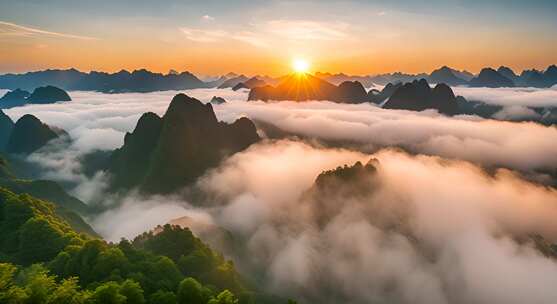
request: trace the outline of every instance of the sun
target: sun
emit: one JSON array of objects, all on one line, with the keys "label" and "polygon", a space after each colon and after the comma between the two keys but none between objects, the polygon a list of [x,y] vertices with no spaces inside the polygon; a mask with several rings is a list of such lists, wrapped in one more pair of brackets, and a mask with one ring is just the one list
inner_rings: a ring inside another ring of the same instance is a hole
[{"label": "sun", "polygon": [[292,66],[295,72],[300,73],[306,73],[309,71],[310,65],[308,61],[303,59],[297,58],[298,59],[294,59],[292,63]]}]

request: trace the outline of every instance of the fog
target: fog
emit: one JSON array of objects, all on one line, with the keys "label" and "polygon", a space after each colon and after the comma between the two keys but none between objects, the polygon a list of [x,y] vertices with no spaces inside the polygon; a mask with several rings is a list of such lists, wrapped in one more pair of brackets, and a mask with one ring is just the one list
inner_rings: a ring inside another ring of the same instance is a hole
[{"label": "fog", "polygon": [[505,106],[547,107],[557,107],[557,85],[550,88],[529,88],[525,87],[511,88],[474,88],[459,86],[452,88],[455,94],[456,95],[460,95],[469,100],[476,101],[482,101],[487,103]]},{"label": "fog", "polygon": [[[214,106],[217,116],[220,120],[231,122],[241,116],[246,116],[260,123],[271,124],[290,134],[344,144],[351,143],[353,147],[364,152],[373,152],[384,147],[397,146],[413,152],[466,160],[489,166],[496,165],[525,171],[556,168],[557,141],[549,139],[557,138],[557,129],[533,123],[516,123],[486,120],[471,116],[445,117],[433,111],[416,112],[382,109],[370,104],[350,105],[327,102],[310,102],[306,103],[284,102],[277,103],[247,102],[247,92],[215,89],[198,89],[185,92],[207,103],[213,95],[225,97],[228,103]],[[72,141],[69,147],[58,149],[63,155],[48,154],[43,156],[65,161],[50,161],[54,166],[48,166],[43,173],[52,179],[61,172],[72,172],[79,167],[78,156],[97,150],[111,150],[122,146],[125,132],[132,131],[141,114],[150,111],[162,115],[176,91],[150,93],[107,94],[92,92],[71,92],[72,102],[46,105],[32,105],[4,110],[14,121],[26,113],[35,115],[45,123],[62,128],[68,132]],[[69,176],[61,181],[75,181],[75,176]],[[525,109],[511,110],[512,115]],[[506,112],[498,114],[504,116]]]},{"label": "fog", "polygon": [[[524,172],[557,168],[557,129],[533,123],[519,123],[488,120],[470,116],[444,117],[434,111],[414,112],[382,109],[370,104],[346,105],[327,102],[281,103],[246,102],[247,92],[205,89],[185,92],[207,103],[213,95],[225,97],[228,103],[214,106],[218,119],[230,122],[244,115],[256,121],[262,134],[273,131],[266,126],[271,125],[293,136],[286,139],[268,139],[228,158],[218,167],[208,172],[192,186],[206,194],[203,201],[192,201],[181,195],[145,197],[133,192],[123,197],[105,196],[103,190],[108,180],[103,172],[87,177],[81,168],[80,157],[95,150],[108,151],[122,145],[125,132],[132,130],[141,114],[150,111],[162,115],[176,91],[144,94],[105,94],[89,92],[71,92],[73,102],[50,105],[32,105],[5,111],[14,120],[26,113],[34,114],[46,123],[66,129],[71,140],[58,140],[27,158],[43,167],[43,177],[72,184],[72,193],[87,202],[102,200],[105,205],[114,207],[88,221],[108,240],[116,241],[123,237],[129,238],[179,217],[187,217],[190,223],[204,223],[191,229],[229,257],[248,278],[257,275],[258,283],[268,290],[293,297],[304,303],[553,303],[557,295],[557,263],[536,249],[536,235],[550,242],[557,241],[557,191],[525,180],[514,169]],[[358,161],[365,163],[372,158],[378,159],[377,173],[368,178],[369,194],[350,196],[312,196],[314,181],[320,172]],[[233,234],[241,247],[214,242],[211,235],[224,228]],[[520,113],[525,107],[517,101],[511,110]],[[516,94],[511,90],[497,91],[493,94]],[[485,88],[469,94],[485,94]]]},{"label": "fog", "polygon": [[[557,294],[553,287],[557,282],[557,264],[534,249],[532,241],[526,236],[538,234],[552,241],[557,237],[557,193],[553,190],[526,182],[507,169],[488,175],[478,167],[463,161],[450,161],[430,156],[413,156],[397,150],[386,149],[372,154],[323,147],[298,141],[282,140],[263,142],[235,155],[200,179],[197,185],[221,203],[200,208],[171,197],[154,197],[145,201],[135,198],[97,218],[94,225],[114,239],[120,234],[129,235],[154,226],[158,221],[186,215],[193,218],[199,218],[226,229],[244,241],[243,251],[238,252],[225,247],[216,247],[233,259],[243,273],[263,274],[264,286],[269,290],[288,295],[310,303],[367,303],[371,301],[405,303],[551,303]],[[318,202],[304,195],[321,171],[358,161],[366,162],[373,157],[379,160],[378,173],[368,181],[373,191],[364,197],[329,197]],[[323,213],[325,209],[330,210],[326,221],[317,223],[315,216]],[[399,228],[385,230],[385,224],[394,220]],[[513,237],[523,237],[526,241],[519,243]]]}]

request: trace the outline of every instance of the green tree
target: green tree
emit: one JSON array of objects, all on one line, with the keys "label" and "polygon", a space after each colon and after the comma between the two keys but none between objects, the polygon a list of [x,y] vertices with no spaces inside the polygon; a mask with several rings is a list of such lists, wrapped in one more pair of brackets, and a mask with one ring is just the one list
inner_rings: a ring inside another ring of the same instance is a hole
[{"label": "green tree", "polygon": [[87,292],[83,292],[79,290],[78,279],[74,277],[70,277],[70,278],[63,280],[59,286],[52,292],[48,299],[48,304],[84,304],[89,296]]},{"label": "green tree", "polygon": [[177,299],[176,295],[172,292],[168,291],[158,290],[158,291],[152,294],[149,299],[149,303],[152,304],[175,304],[177,303]]},{"label": "green tree", "polygon": [[196,280],[194,278],[188,277],[183,280],[179,285],[177,295],[178,303],[183,304],[205,304],[208,299],[208,290],[206,289]]},{"label": "green tree", "polygon": [[24,290],[18,286],[14,285],[14,276],[17,270],[17,267],[11,264],[7,263],[0,263],[0,303],[12,304],[16,304],[23,303],[28,299],[28,297]]},{"label": "green tree", "polygon": [[99,304],[125,304],[127,299],[124,295],[120,294],[120,287],[118,283],[111,281],[103,284],[97,287],[93,293],[91,297],[92,303]]},{"label": "green tree", "polygon": [[33,304],[39,304],[46,303],[49,296],[56,287],[56,282],[54,277],[48,275],[48,271],[41,265],[35,264],[17,274],[16,281],[20,285],[25,286],[24,289],[28,297],[26,303]]},{"label": "green tree", "polygon": [[131,304],[141,304],[145,303],[144,292],[139,283],[136,282],[132,280],[125,280],[120,287],[120,294],[121,294],[127,298],[126,303]]},{"label": "green tree", "polygon": [[51,261],[65,246],[64,233],[52,225],[45,218],[31,218],[21,228],[19,235],[20,240],[19,245],[19,261],[26,266],[33,263]]},{"label": "green tree", "polygon": [[207,303],[210,304],[238,304],[238,300],[233,293],[228,290],[224,290],[215,297],[214,297]]}]

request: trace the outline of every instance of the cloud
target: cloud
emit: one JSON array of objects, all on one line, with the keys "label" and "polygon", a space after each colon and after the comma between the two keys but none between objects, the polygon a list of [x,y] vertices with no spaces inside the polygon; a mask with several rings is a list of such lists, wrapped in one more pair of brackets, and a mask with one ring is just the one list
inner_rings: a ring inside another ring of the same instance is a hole
[{"label": "cloud", "polygon": [[424,153],[451,158],[462,159],[485,165],[503,166],[521,170],[531,170],[557,167],[554,157],[557,153],[557,143],[547,138],[557,138],[557,129],[533,123],[515,123],[481,119],[467,116],[457,117],[448,117],[440,115],[433,111],[415,112],[382,109],[370,104],[351,105],[326,102],[310,102],[301,104],[294,102],[267,103],[259,102],[232,102],[216,108],[220,117],[227,120],[238,115],[245,115],[255,120],[276,126],[285,131],[297,135],[331,141],[352,143],[364,151],[372,151],[383,147],[396,146],[418,153]]},{"label": "cloud", "polygon": [[321,22],[305,20],[270,20],[265,25],[265,30],[280,37],[291,40],[319,40],[330,41],[343,40],[349,37],[348,30],[348,24],[340,22]]},{"label": "cloud", "polygon": [[[342,149],[325,149],[294,141],[264,142],[231,157],[220,168],[209,173],[200,183],[204,191],[213,192],[225,203],[222,208],[211,212],[216,223],[245,239],[247,251],[236,257],[236,264],[245,271],[263,274],[271,290],[313,303],[367,303],[371,300],[394,303],[520,303],[531,298],[545,304],[557,295],[551,286],[557,279],[557,263],[534,250],[530,243],[518,243],[511,237],[538,233],[549,239],[557,238],[557,225],[553,219],[557,216],[557,192],[524,181],[504,169],[490,177],[477,167],[463,161],[448,161],[436,157],[414,156],[387,149],[369,156]],[[320,197],[317,201],[305,194],[319,172],[358,160],[365,161],[373,157],[379,160],[378,175],[368,182],[373,194],[362,197],[336,196]],[[314,215],[324,213],[324,206],[334,206],[326,221],[316,222]]]},{"label": "cloud", "polygon": [[[228,102],[214,107],[218,118],[223,121],[232,122],[239,117],[246,116],[262,124],[270,124],[290,134],[345,145],[363,152],[373,152],[385,147],[397,146],[412,152],[465,160],[487,166],[500,166],[538,175],[538,170],[552,170],[556,169],[557,139],[557,129],[533,123],[519,123],[488,120],[466,116],[460,117],[444,117],[433,111],[417,112],[382,109],[370,104],[351,105],[328,102],[309,102],[305,103],[285,102],[274,103],[246,102],[247,92],[212,89],[186,90],[186,93],[207,103],[215,95],[224,97]],[[4,110],[14,121],[25,114],[34,114],[47,124],[65,129],[72,139],[70,154],[61,149],[51,157],[58,159],[67,159],[69,168],[75,168],[80,161],[80,156],[98,150],[111,150],[122,146],[125,132],[131,132],[142,113],[151,111],[163,116],[170,101],[177,91],[145,93],[106,94],[95,92],[70,92],[72,102],[46,105],[31,105]],[[85,182],[86,178],[69,174],[59,175],[58,172],[74,172],[68,169],[52,166],[43,171],[51,178],[58,177],[60,181],[67,182],[71,180]],[[79,196],[86,201],[91,195]],[[501,111],[500,115],[508,115]],[[85,193],[82,188],[79,193]]]},{"label": "cloud", "polygon": [[457,87],[453,87],[455,94],[464,96],[467,100],[473,100],[482,101],[487,103],[505,106],[516,106],[539,107],[557,107],[557,88],[551,88],[544,89],[538,88],[479,88]]},{"label": "cloud", "polygon": [[43,30],[36,28],[24,26],[13,23],[8,22],[0,21],[0,36],[25,36],[23,37],[41,36],[59,38],[63,38],[83,40],[97,40],[97,38],[93,37],[56,32],[49,31]]},{"label": "cloud", "polygon": [[185,27],[181,27],[180,30],[186,37],[188,39],[192,41],[199,42],[217,42],[223,39],[228,37],[230,35],[226,31],[220,30],[211,30],[197,29]]},{"label": "cloud", "polygon": [[215,19],[215,18],[209,15],[204,15],[203,17],[202,15],[202,20],[204,21],[208,21],[208,22],[216,20]]},{"label": "cloud", "polygon": [[[219,29],[208,29],[185,27],[178,28],[189,40],[197,42],[208,43],[222,42],[228,40],[234,40],[247,43],[257,47],[268,47],[278,41],[295,40],[334,41],[349,39],[348,28],[348,24],[340,22],[329,22],[329,23],[305,20],[273,20],[258,24],[251,24],[247,30],[235,31],[231,31]],[[210,21],[211,16],[207,20],[204,15],[203,20]]]},{"label": "cloud", "polygon": [[[200,223],[213,228],[202,237],[232,259],[241,271],[249,276],[257,274],[258,282],[267,290],[310,303],[362,303],[377,302],[400,303],[551,303],[556,297],[557,263],[537,250],[530,236],[538,235],[553,243],[557,238],[557,191],[529,182],[508,169],[492,169],[488,173],[475,164],[526,170],[557,167],[557,129],[532,123],[503,122],[472,117],[444,117],[433,111],[418,112],[387,110],[369,104],[353,105],[327,102],[281,103],[246,102],[247,93],[229,90],[199,89],[185,92],[207,103],[213,95],[225,97],[227,103],[214,106],[218,119],[230,122],[243,115],[274,126],[302,138],[266,140],[232,156],[202,177],[194,187],[208,198],[194,201],[183,195],[145,197],[132,193],[123,197],[105,197],[106,175],[84,176],[79,158],[84,154],[98,149],[109,150],[120,146],[125,132],[131,131],[142,113],[149,111],[162,115],[176,91],[147,93],[106,94],[95,92],[70,92],[72,102],[44,105],[33,105],[5,110],[14,120],[26,113],[34,114],[46,123],[67,129],[72,142],[55,142],[28,158],[44,167],[44,178],[75,183],[72,193],[88,201],[102,198],[105,205],[114,207],[99,216],[89,219],[96,230],[109,240],[129,238],[179,217],[187,217],[186,225]],[[320,172],[358,161],[366,162],[373,157],[379,161],[377,175],[364,180],[370,193],[360,196],[316,195],[312,186]],[[221,228],[233,234],[236,244],[214,243],[210,234]],[[404,147],[417,155],[396,150],[393,146]]]}]

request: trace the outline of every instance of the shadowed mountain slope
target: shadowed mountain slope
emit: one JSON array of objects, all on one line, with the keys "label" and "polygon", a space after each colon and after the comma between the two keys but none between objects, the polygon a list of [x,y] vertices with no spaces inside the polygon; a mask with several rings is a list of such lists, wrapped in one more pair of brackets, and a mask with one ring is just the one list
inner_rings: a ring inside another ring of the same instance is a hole
[{"label": "shadowed mountain slope", "polygon": [[119,188],[129,188],[138,186],[143,190],[150,193],[167,193],[178,189],[192,182],[209,168],[216,166],[224,157],[240,151],[259,140],[254,124],[248,118],[241,118],[230,124],[219,122],[216,117],[211,104],[203,104],[198,100],[179,93],[173,99],[164,116],[161,118],[152,113],[143,114],[134,131],[126,135],[124,145],[112,155],[109,170],[113,177],[113,183],[115,190]]}]

